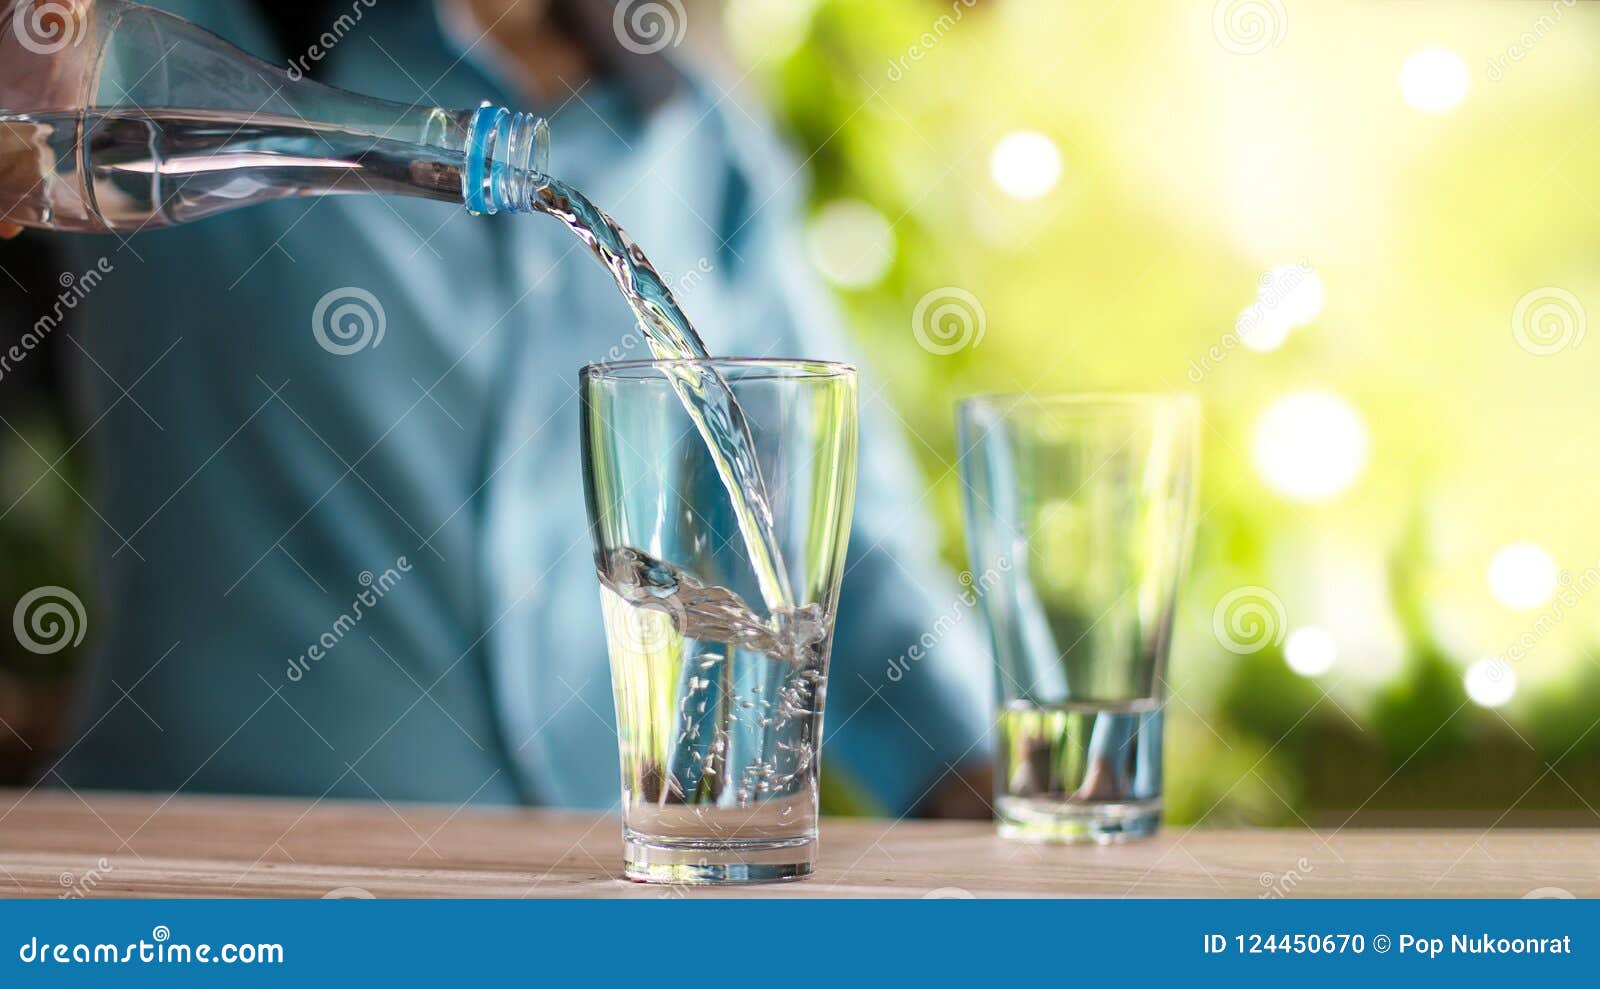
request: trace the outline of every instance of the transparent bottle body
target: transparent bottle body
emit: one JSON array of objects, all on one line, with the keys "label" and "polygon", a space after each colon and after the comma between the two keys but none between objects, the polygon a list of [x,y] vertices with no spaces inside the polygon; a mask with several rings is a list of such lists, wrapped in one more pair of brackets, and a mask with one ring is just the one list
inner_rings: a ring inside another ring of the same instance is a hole
[{"label": "transparent bottle body", "polygon": [[58,12],[44,19],[0,1],[0,219],[26,226],[75,231],[132,231],[181,223],[247,205],[302,196],[365,193],[415,196],[463,204],[478,212],[527,208],[517,201],[529,175],[545,172],[548,145],[542,120],[487,107],[461,111],[384,102],[327,87],[261,61],[191,23],[154,9],[112,0],[49,5]]}]

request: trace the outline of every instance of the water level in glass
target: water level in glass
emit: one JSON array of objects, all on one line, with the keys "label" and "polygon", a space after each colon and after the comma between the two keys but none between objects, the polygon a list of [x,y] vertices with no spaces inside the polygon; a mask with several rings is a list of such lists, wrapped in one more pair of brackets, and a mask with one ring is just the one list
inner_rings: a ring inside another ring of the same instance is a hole
[{"label": "water level in glass", "polygon": [[625,871],[631,879],[678,883],[750,881],[796,878],[810,874],[816,842],[818,761],[828,621],[815,604],[763,617],[728,589],[707,585],[672,565],[632,549],[618,549],[602,563],[601,590],[617,709],[623,781]]},{"label": "water level in glass", "polygon": [[998,775],[995,807],[1002,835],[1026,840],[1112,842],[1153,833],[1160,819],[1162,713],[1158,701],[1152,699],[1114,704],[1076,703],[1044,706],[1014,701],[998,713]]}]

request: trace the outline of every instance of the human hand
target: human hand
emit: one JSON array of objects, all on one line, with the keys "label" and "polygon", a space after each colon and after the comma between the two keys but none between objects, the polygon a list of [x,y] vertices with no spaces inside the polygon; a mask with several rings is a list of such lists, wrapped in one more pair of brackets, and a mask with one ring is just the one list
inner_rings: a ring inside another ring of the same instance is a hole
[{"label": "human hand", "polygon": [[[25,110],[38,107],[72,105],[94,46],[84,44],[91,25],[92,0],[18,0],[13,4],[0,0],[0,106]],[[17,236],[24,228],[12,220],[30,221],[39,213],[41,177],[47,172],[48,151],[34,126],[15,122],[0,122],[0,240]]]},{"label": "human hand", "polygon": [[22,218],[31,212],[29,204],[35,198],[33,192],[39,185],[40,175],[38,151],[23,135],[21,129],[5,123],[0,123],[0,239],[9,239],[24,230],[19,224],[5,221],[7,216]]},{"label": "human hand", "polygon": [[23,227],[3,220],[14,208],[26,209],[30,194],[25,192],[38,184],[37,157],[33,150],[17,131],[7,124],[0,123],[0,239],[8,239],[22,232]]}]

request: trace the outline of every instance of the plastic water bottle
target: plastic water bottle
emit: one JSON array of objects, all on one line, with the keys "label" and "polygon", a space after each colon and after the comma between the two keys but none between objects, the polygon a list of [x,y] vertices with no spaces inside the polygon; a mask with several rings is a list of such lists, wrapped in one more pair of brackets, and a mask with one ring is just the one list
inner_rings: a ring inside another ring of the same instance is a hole
[{"label": "plastic water bottle", "polygon": [[265,63],[180,17],[122,0],[0,0],[0,221],[38,228],[88,232],[129,232],[176,224],[260,202],[329,194],[405,195],[463,204],[472,212],[527,211],[528,191],[542,179],[548,163],[548,133],[543,119],[487,105],[463,112],[375,100],[322,85]]}]

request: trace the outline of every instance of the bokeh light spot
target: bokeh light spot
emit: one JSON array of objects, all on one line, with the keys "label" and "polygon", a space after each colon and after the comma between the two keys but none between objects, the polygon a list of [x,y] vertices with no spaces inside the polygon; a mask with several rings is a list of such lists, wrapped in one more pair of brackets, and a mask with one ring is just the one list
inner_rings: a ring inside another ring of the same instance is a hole
[{"label": "bokeh light spot", "polygon": [[991,154],[989,164],[991,176],[998,187],[1007,195],[1020,200],[1037,199],[1049,193],[1059,181],[1062,170],[1061,155],[1054,142],[1044,134],[1034,131],[1017,131],[1006,135],[996,145]]},{"label": "bokeh light spot", "polygon": [[753,59],[781,59],[795,50],[804,41],[819,4],[818,0],[729,0],[723,11],[726,35],[731,45]]},{"label": "bokeh light spot", "polygon": [[1325,288],[1320,276],[1306,265],[1287,265],[1274,268],[1264,276],[1261,298],[1281,314],[1291,328],[1302,326],[1311,323],[1321,314],[1325,296]]},{"label": "bokeh light spot", "polygon": [[1512,700],[1517,687],[1515,674],[1505,660],[1498,658],[1485,658],[1477,661],[1468,668],[1464,677],[1464,686],[1469,698],[1475,703],[1486,708],[1497,708]]},{"label": "bokeh light spot", "polygon": [[1442,113],[1454,108],[1465,98],[1469,85],[1469,73],[1465,63],[1455,52],[1440,47],[1427,47],[1412,53],[1403,64],[1399,79],[1400,87],[1407,102],[1416,109],[1430,113]]},{"label": "bokeh light spot", "polygon": [[1264,353],[1278,350],[1287,340],[1293,327],[1277,313],[1255,304],[1242,311],[1235,324],[1236,331],[1240,340],[1248,349]]},{"label": "bokeh light spot", "polygon": [[867,288],[879,282],[887,272],[894,258],[895,240],[891,227],[883,215],[871,206],[859,200],[845,199],[831,202],[822,207],[807,226],[805,234],[806,253],[813,266],[830,282],[841,287],[855,289]]},{"label": "bokeh light spot", "polygon": [[1314,321],[1322,310],[1325,292],[1322,281],[1313,269],[1303,263],[1272,268],[1260,276],[1257,299],[1241,312],[1234,326],[1240,339],[1247,348],[1259,352],[1270,352],[1282,346],[1294,329]]},{"label": "bokeh light spot", "polygon": [[1319,676],[1329,671],[1337,659],[1337,648],[1332,636],[1324,627],[1306,626],[1292,631],[1285,642],[1284,655],[1286,663],[1295,673],[1308,677]]},{"label": "bokeh light spot", "polygon": [[1487,575],[1488,585],[1495,600],[1506,607],[1521,610],[1537,608],[1545,603],[1557,589],[1558,573],[1555,561],[1545,549],[1535,543],[1519,542],[1503,547],[1492,556]]},{"label": "bokeh light spot", "polygon": [[1325,392],[1299,392],[1280,399],[1264,411],[1254,433],[1253,460],[1257,471],[1270,487],[1281,494],[1301,500],[1317,501],[1335,497],[1355,482],[1365,468],[1368,454],[1368,431],[1359,413],[1344,398]]}]

